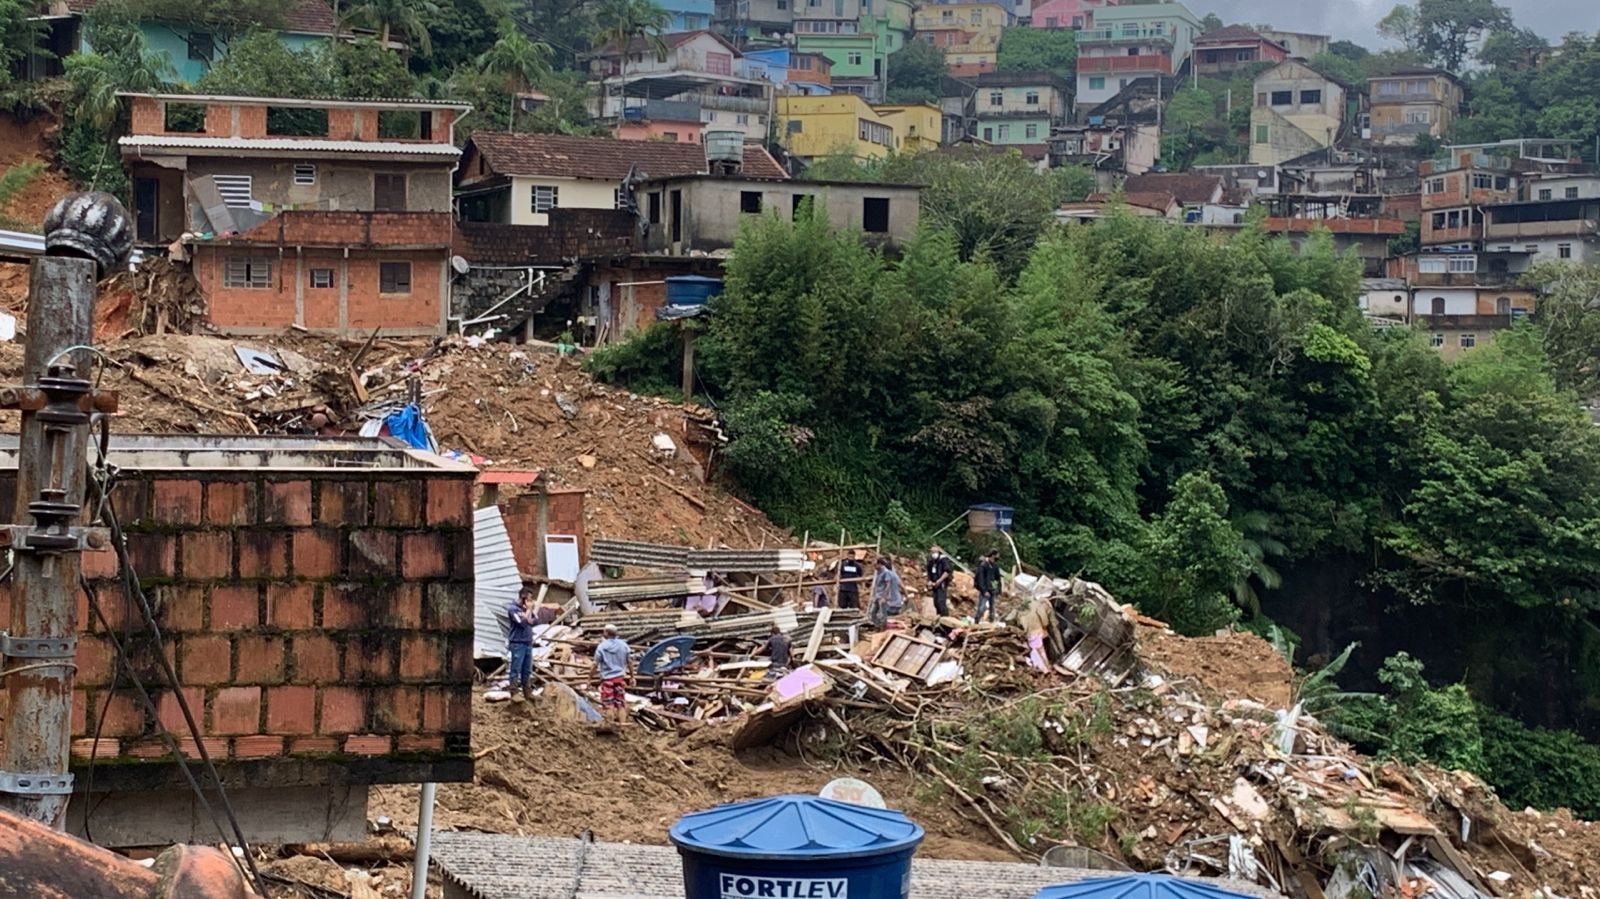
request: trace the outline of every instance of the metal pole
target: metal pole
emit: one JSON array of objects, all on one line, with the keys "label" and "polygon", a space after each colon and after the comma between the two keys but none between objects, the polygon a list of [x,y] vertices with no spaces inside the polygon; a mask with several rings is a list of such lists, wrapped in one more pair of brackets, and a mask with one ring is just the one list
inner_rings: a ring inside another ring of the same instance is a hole
[{"label": "metal pole", "polygon": [[436,793],[436,783],[422,783],[419,804],[418,823],[411,895],[411,899],[425,899],[431,843],[432,819]]},{"label": "metal pole", "polygon": [[77,628],[76,609],[81,549],[107,546],[107,537],[77,525],[84,507],[91,412],[115,409],[114,398],[98,396],[87,376],[92,355],[85,347],[92,338],[92,315],[98,277],[126,261],[131,244],[127,215],[116,200],[105,194],[71,194],[46,217],[46,254],[31,265],[23,386],[0,388],[0,406],[22,410],[13,524],[0,530],[0,539],[13,550],[14,568],[10,634],[0,634],[0,661],[9,709],[0,743],[0,808],[61,829],[73,781],[68,771]]}]

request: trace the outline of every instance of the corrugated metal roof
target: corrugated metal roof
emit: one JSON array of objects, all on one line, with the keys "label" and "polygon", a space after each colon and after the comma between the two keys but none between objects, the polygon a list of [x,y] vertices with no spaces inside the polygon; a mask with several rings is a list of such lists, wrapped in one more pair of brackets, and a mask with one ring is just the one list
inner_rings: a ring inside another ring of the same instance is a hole
[{"label": "corrugated metal roof", "polygon": [[504,658],[509,625],[503,610],[521,593],[522,581],[499,507],[493,505],[474,511],[474,658]]},{"label": "corrugated metal roof", "polygon": [[[43,234],[37,233],[0,230],[0,255],[15,258],[43,256],[45,249]],[[142,251],[134,250],[130,258],[130,269],[143,260]]]},{"label": "corrugated metal roof", "polygon": [[119,146],[130,149],[220,150],[229,151],[250,150],[296,152],[370,153],[392,155],[431,156],[443,159],[459,157],[460,149],[448,144],[333,140],[310,138],[250,138],[159,135],[135,135],[119,138]]},{"label": "corrugated metal roof", "polygon": [[[681,899],[685,896],[682,863],[672,847],[607,843],[555,838],[434,831],[432,838],[432,860],[447,879],[480,899]],[[1044,886],[1105,877],[1107,872],[1013,863],[913,859],[911,894],[919,899],[1029,899]],[[1262,887],[1230,880],[1197,880],[1250,897],[1277,897],[1281,895]]]}]

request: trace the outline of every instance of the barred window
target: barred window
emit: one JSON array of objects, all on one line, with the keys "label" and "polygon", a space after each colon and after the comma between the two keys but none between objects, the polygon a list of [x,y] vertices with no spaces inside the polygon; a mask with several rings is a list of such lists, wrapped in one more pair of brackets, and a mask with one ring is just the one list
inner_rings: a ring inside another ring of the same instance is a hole
[{"label": "barred window", "polygon": [[266,258],[227,258],[224,263],[224,288],[265,289],[271,286],[271,261]]}]

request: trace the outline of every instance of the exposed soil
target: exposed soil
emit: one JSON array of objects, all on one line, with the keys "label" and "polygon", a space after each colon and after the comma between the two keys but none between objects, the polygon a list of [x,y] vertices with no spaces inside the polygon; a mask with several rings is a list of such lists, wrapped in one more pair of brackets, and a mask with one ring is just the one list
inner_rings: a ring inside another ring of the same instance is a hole
[{"label": "exposed soil", "polygon": [[1272,709],[1287,708],[1291,700],[1293,671],[1284,659],[1266,642],[1252,634],[1242,632],[1195,638],[1182,637],[1158,628],[1141,627],[1138,651],[1142,661],[1174,676],[1196,680],[1203,691],[1220,698],[1243,698],[1257,701]]}]

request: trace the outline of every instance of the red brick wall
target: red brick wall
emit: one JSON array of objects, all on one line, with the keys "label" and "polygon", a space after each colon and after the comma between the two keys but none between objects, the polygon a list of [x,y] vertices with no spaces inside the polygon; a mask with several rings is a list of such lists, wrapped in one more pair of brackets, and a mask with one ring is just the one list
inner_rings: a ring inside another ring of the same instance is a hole
[{"label": "red brick wall", "polygon": [[267,106],[236,106],[239,122],[238,132],[237,136],[243,138],[263,138],[267,136]]},{"label": "red brick wall", "polygon": [[585,490],[556,488],[547,493],[531,492],[507,499],[500,504],[503,518],[519,571],[537,576],[546,575],[542,559],[542,540],[539,530],[540,508],[545,505],[546,533],[577,536],[580,560],[587,559],[584,525]]},{"label": "red brick wall", "polygon": [[[154,606],[166,640],[161,651],[172,661],[210,752],[226,760],[291,757],[325,761],[340,772],[388,756],[435,764],[468,756],[472,677],[472,481],[470,473],[371,473],[219,470],[189,473],[134,473],[116,489],[118,516],[127,523],[130,558]],[[73,714],[74,756],[81,760],[94,751],[99,763],[167,757],[157,725],[183,737],[181,749],[193,752],[174,696],[161,686],[153,643],[117,580],[117,560],[110,550],[84,555],[84,573],[97,592],[99,606],[129,648],[133,665],[158,700],[155,720],[149,719],[125,677],[114,687],[115,656],[105,626],[89,612],[87,595],[80,591],[78,665]],[[9,617],[9,594],[0,597],[0,618]],[[14,476],[6,475],[0,491],[14,491]],[[366,775],[372,783],[383,779],[380,766]]]},{"label": "red brick wall", "polygon": [[207,135],[227,137],[232,135],[232,120],[233,106],[213,104],[206,107],[205,127]]},{"label": "red brick wall", "polygon": [[437,251],[430,260],[418,254],[412,257],[411,290],[409,294],[380,294],[380,261],[404,258],[393,254],[382,257],[350,258],[348,268],[348,326],[353,329],[366,330],[381,326],[388,332],[399,330],[441,330],[442,310],[441,272],[446,263],[447,251]]},{"label": "red brick wall", "polygon": [[355,118],[356,110],[347,108],[333,108],[328,110],[328,117],[329,129],[328,138],[332,140],[356,140]]},{"label": "red brick wall", "polygon": [[[222,330],[282,329],[296,324],[297,282],[304,280],[304,319],[299,325],[321,331],[339,331],[341,320],[340,270],[342,265],[347,286],[343,319],[347,329],[368,330],[381,325],[389,333],[440,333],[448,282],[442,276],[449,254],[447,249],[358,254],[345,258],[309,250],[297,275],[296,258],[292,251],[280,255],[278,246],[264,244],[259,247],[196,247],[193,271],[207,299],[209,321]],[[271,286],[264,288],[224,288],[224,261],[232,255],[271,259],[273,266]],[[380,263],[384,261],[410,261],[412,266],[410,294],[380,294]],[[309,270],[317,266],[334,269],[334,288],[311,289]]]},{"label": "red brick wall", "polygon": [[164,108],[161,101],[143,97],[133,97],[130,102],[130,135],[156,135],[163,134],[165,130]]}]

